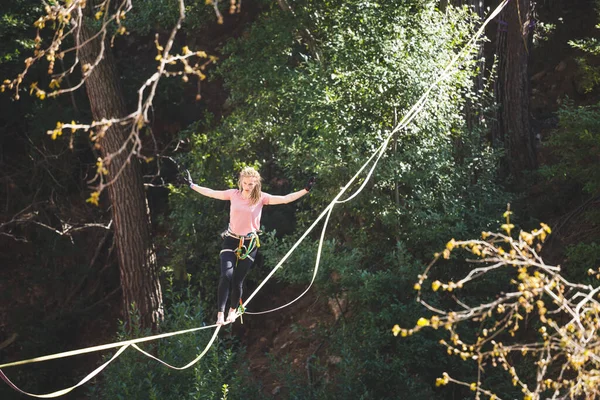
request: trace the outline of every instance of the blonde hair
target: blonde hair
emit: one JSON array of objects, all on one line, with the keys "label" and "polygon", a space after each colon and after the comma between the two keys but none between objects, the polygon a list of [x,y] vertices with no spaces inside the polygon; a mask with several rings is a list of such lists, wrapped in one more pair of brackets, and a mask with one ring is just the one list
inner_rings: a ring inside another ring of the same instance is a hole
[{"label": "blonde hair", "polygon": [[241,193],[243,191],[242,182],[243,178],[256,178],[256,184],[253,189],[250,195],[250,204],[256,204],[260,200],[261,196],[261,177],[258,171],[257,171],[252,167],[244,167],[240,172],[238,182],[238,186]]}]

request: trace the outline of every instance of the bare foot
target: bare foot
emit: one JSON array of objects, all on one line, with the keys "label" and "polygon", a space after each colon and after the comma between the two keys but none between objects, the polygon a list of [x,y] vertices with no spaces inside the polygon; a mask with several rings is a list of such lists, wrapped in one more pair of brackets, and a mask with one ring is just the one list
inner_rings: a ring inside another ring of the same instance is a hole
[{"label": "bare foot", "polygon": [[224,312],[218,312],[217,315],[217,319],[216,324],[217,326],[221,326],[225,324],[224,317]]},{"label": "bare foot", "polygon": [[233,323],[237,317],[236,309],[230,308],[227,318],[227,323]]}]

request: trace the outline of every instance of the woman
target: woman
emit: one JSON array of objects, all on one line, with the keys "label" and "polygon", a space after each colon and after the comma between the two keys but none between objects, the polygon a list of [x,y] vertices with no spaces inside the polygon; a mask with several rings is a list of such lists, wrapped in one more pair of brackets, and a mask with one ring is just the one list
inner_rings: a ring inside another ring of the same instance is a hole
[{"label": "woman", "polygon": [[[221,273],[218,289],[218,302],[217,325],[221,325],[234,322],[237,316],[236,311],[242,295],[243,282],[255,259],[258,249],[258,238],[257,233],[260,228],[260,222],[263,205],[271,205],[286,204],[296,200],[308,193],[315,182],[315,178],[310,179],[304,189],[284,196],[271,195],[261,191],[261,176],[253,167],[246,167],[239,174],[238,185],[239,189],[232,189],[221,191],[214,190],[194,184],[188,175],[190,188],[205,196],[217,199],[230,201],[230,219],[228,229],[224,235],[223,245],[220,253]],[[225,321],[224,314],[228,296],[230,300],[230,306],[227,318]]]}]

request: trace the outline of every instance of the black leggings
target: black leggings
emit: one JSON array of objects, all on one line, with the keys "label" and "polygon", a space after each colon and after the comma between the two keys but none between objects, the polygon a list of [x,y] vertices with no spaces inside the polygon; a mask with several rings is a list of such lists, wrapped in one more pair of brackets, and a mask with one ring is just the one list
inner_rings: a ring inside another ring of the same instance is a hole
[{"label": "black leggings", "polygon": [[[251,268],[258,252],[257,246],[245,259],[238,260],[234,251],[239,245],[239,239],[226,236],[223,242],[222,250],[220,254],[221,274],[218,289],[218,311],[224,313],[228,297],[230,297],[230,307],[236,310],[242,295],[244,279]],[[243,244],[247,247],[250,243],[250,239],[245,239]]]}]

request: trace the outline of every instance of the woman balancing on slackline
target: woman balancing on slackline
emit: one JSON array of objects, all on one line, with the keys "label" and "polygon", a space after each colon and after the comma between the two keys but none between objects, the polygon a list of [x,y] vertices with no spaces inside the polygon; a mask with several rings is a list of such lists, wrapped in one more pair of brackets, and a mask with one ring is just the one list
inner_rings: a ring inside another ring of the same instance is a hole
[{"label": "woman balancing on slackline", "polygon": [[[257,242],[263,205],[271,205],[286,204],[296,200],[308,193],[316,180],[312,177],[302,190],[283,196],[271,195],[261,191],[261,178],[259,173],[251,167],[246,167],[239,174],[238,185],[239,189],[232,189],[220,191],[211,189],[194,184],[188,175],[190,188],[205,196],[217,199],[230,201],[230,219],[228,228],[225,234],[220,254],[221,274],[218,289],[218,302],[217,325],[234,322],[236,318],[236,310],[241,299],[243,282],[255,259],[258,251]],[[230,300],[230,307],[226,321],[223,319],[228,296]]]}]

